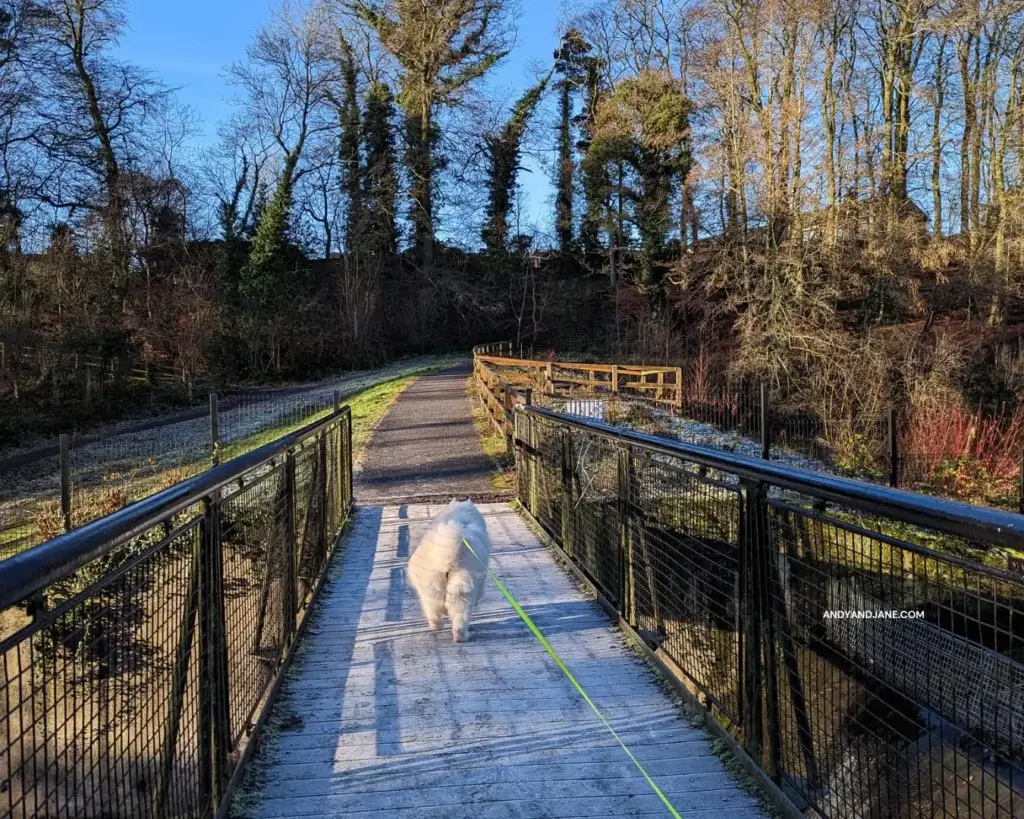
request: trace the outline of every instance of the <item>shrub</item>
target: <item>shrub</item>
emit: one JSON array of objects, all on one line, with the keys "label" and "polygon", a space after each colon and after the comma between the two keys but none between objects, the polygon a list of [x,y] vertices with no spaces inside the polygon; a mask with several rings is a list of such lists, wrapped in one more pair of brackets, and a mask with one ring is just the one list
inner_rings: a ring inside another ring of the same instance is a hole
[{"label": "shrub", "polygon": [[1020,448],[1024,440],[1024,405],[1019,405],[1009,416],[1004,405],[998,415],[987,416],[981,407],[972,413],[961,405],[933,403],[912,408],[907,414],[900,447],[906,461],[919,467],[919,479],[944,493],[968,500],[990,500],[1014,496],[1019,469]]}]

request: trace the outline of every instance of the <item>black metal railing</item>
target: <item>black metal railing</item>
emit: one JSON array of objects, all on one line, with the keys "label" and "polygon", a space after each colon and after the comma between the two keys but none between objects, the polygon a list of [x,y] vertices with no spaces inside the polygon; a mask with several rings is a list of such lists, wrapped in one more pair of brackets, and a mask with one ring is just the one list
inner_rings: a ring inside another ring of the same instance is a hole
[{"label": "black metal railing", "polygon": [[534,406],[516,409],[519,500],[584,579],[700,705],[710,726],[747,753],[755,772],[789,814],[833,819],[1024,816],[1024,575],[1014,571],[1014,556],[1024,555],[1024,517],[804,470],[559,415]]},{"label": "black metal railing", "polygon": [[0,818],[69,817],[206,817],[223,814],[289,662],[308,607],[315,598],[352,501],[352,422],[345,406],[323,420],[0,563]]}]

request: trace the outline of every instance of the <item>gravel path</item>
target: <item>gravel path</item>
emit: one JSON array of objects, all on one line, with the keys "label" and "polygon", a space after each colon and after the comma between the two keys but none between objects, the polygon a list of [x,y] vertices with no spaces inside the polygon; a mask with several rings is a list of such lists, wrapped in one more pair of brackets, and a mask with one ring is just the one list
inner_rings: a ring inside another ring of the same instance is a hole
[{"label": "gravel path", "polygon": [[360,505],[467,498],[477,501],[508,498],[508,493],[497,493],[493,486],[494,467],[484,452],[473,421],[470,400],[466,392],[466,382],[471,372],[469,365],[462,365],[442,372],[425,375],[404,392],[379,425],[368,445],[356,473],[355,498]]}]

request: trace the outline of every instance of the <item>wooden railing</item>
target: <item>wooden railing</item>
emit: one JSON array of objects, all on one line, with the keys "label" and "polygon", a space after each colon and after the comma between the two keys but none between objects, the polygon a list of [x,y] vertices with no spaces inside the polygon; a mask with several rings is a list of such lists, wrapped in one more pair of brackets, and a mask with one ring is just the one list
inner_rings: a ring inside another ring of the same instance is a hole
[{"label": "wooden railing", "polygon": [[[574,396],[617,395],[626,396],[670,407],[677,411],[682,408],[684,395],[682,368],[576,362],[546,361],[513,357],[511,342],[497,342],[474,347],[474,376],[480,399],[496,429],[511,443],[514,431],[513,409],[518,404],[533,404],[533,392],[538,389],[544,397],[561,398]],[[520,376],[514,385],[508,378],[511,370]],[[528,388],[519,382],[533,384]]]}]

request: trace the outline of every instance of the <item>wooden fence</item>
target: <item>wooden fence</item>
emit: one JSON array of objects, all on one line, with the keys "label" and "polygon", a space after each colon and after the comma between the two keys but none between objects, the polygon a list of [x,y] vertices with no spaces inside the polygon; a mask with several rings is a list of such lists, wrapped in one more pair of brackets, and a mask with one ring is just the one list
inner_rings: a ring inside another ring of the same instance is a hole
[{"label": "wooden fence", "polygon": [[577,395],[623,395],[670,407],[677,411],[682,408],[684,396],[682,368],[533,360],[513,357],[510,341],[476,346],[473,352],[473,371],[481,401],[497,431],[511,443],[514,430],[513,410],[517,404],[530,404],[536,390],[545,396],[562,398]]},{"label": "wooden fence", "polygon": [[44,377],[70,377],[82,383],[83,398],[89,401],[94,390],[99,389],[120,379],[126,382],[147,385],[152,389],[179,392],[198,386],[198,382],[180,367],[156,364],[124,358],[104,358],[85,354],[38,350],[32,347],[16,346],[0,342],[0,395],[9,394],[18,399],[23,385]]}]

